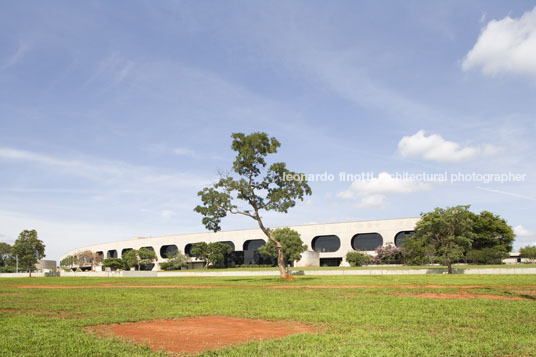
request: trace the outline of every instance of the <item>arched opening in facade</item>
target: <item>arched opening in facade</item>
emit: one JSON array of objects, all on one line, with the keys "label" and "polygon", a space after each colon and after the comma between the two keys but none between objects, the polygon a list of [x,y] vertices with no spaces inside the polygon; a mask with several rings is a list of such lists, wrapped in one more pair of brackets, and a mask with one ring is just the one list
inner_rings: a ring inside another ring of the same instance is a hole
[{"label": "arched opening in facade", "polygon": [[395,236],[394,243],[395,241],[395,246],[398,247],[402,246],[405,240],[409,237],[415,234],[415,231],[400,231],[402,232],[398,232]]},{"label": "arched opening in facade", "polygon": [[178,251],[178,249],[176,245],[165,245],[160,248],[160,256],[165,259],[172,255]]},{"label": "arched opening in facade", "polygon": [[351,244],[353,249],[361,251],[373,251],[378,247],[383,245],[383,237],[378,233],[360,233],[356,234],[352,237]]},{"label": "arched opening in facade", "polygon": [[328,252],[336,252],[340,247],[341,243],[339,237],[335,235],[323,235],[321,236],[317,236],[313,238],[312,243],[312,249],[317,252],[321,253]]}]

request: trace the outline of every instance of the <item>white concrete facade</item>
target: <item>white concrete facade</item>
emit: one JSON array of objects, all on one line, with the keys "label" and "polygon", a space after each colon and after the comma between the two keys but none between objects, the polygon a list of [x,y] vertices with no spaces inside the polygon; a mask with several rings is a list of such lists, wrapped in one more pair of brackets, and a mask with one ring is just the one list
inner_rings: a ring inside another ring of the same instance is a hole
[{"label": "white concrete facade", "polygon": [[[293,226],[289,227],[299,232],[303,241],[307,246],[309,251],[316,251],[321,264],[328,261],[331,265],[335,260],[329,261],[329,258],[340,259],[341,266],[346,266],[345,257],[348,252],[353,251],[352,240],[357,246],[372,236],[359,236],[373,233],[377,239],[381,238],[381,242],[367,251],[371,252],[379,245],[395,244],[395,236],[401,232],[412,232],[419,218],[403,218],[401,219],[393,219],[305,225]],[[102,252],[105,258],[109,256],[109,252],[117,251],[117,258],[121,257],[123,249],[139,249],[143,247],[153,247],[158,257],[158,264],[167,260],[162,256],[162,247],[174,245],[183,253],[187,251],[189,246],[201,242],[233,242],[235,252],[245,250],[244,244],[248,241],[255,240],[266,240],[265,236],[260,229],[249,229],[219,232],[210,232],[146,238],[137,238],[116,242],[105,243],[87,246],[72,250],[66,253],[60,260],[70,255],[74,255],[85,250],[89,250],[95,253]],[[330,249],[322,249],[319,245],[320,240],[329,241],[331,245],[336,245],[337,239],[331,236],[336,236],[340,242],[340,246],[336,250]],[[301,262],[296,262],[296,266],[311,266],[311,254],[305,254]],[[376,244],[377,240],[373,240],[369,245]],[[314,239],[319,237],[325,237],[318,240]],[[159,269],[157,264],[154,269]]]}]

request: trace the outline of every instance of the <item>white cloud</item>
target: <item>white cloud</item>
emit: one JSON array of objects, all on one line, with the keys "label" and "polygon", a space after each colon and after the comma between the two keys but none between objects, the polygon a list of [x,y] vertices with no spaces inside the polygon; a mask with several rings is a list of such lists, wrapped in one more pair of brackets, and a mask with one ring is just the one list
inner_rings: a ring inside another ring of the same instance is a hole
[{"label": "white cloud", "polygon": [[503,73],[510,73],[536,76],[536,7],[530,11],[525,12],[520,18],[512,18],[508,16],[500,20],[491,20],[482,31],[475,45],[468,53],[463,60],[462,67],[464,71],[474,68],[480,68],[484,74],[492,76]]},{"label": "white cloud", "polygon": [[420,130],[416,134],[409,136],[405,136],[398,142],[398,151],[402,157],[419,156],[426,160],[430,160],[440,162],[456,162],[473,159],[480,156],[490,156],[495,154],[502,149],[493,145],[487,144],[481,147],[468,146],[464,147],[457,143],[452,141],[447,141],[437,134],[426,135],[424,130]]},{"label": "white cloud", "polygon": [[527,229],[521,225],[516,225],[518,226],[513,227],[514,232],[516,236],[515,242],[517,246],[522,247],[527,245],[531,245],[536,246],[536,233],[531,231]]},{"label": "white cloud", "polygon": [[521,225],[518,225],[514,227],[513,228],[516,235],[516,236],[521,237],[526,237],[535,236],[536,234],[533,232],[531,232],[525,228]]},{"label": "white cloud", "polygon": [[375,195],[371,195],[363,197],[358,205],[359,207],[364,208],[382,208],[386,206],[386,196],[384,195],[377,194]]},{"label": "white cloud", "polygon": [[431,187],[425,183],[403,178],[396,177],[386,172],[381,172],[378,176],[370,180],[364,180],[354,181],[348,189],[338,194],[339,197],[347,199],[352,199],[359,198],[360,200],[359,207],[382,207],[386,205],[386,194],[405,194],[418,191],[428,190]]}]

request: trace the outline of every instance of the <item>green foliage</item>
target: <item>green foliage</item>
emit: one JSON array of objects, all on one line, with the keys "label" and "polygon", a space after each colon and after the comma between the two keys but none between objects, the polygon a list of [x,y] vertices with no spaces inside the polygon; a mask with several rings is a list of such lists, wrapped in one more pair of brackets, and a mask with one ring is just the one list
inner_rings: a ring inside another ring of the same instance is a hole
[{"label": "green foliage", "polygon": [[[232,166],[232,173],[226,174],[220,174],[220,180],[210,187],[206,187],[198,193],[202,203],[193,210],[203,216],[202,222],[208,230],[215,231],[221,230],[221,220],[229,214],[239,214],[255,220],[268,239],[279,245],[268,229],[264,225],[261,216],[261,211],[273,211],[287,213],[289,209],[295,206],[297,200],[303,200],[305,195],[311,195],[311,190],[303,174],[298,174],[287,169],[285,163],[277,162],[268,166],[266,159],[268,155],[276,153],[280,144],[274,137],[270,138],[266,133],[259,132],[248,135],[241,133],[233,133],[232,149],[237,153]],[[284,268],[282,259],[278,259],[278,264],[282,275],[284,275]],[[243,203],[248,208],[240,208],[237,203]],[[301,179],[287,179],[290,177],[297,177]]]},{"label": "green foliage", "polygon": [[107,258],[103,260],[103,267],[105,268],[109,268],[112,270],[116,270],[124,268],[124,263],[122,259],[118,258]]},{"label": "green foliage", "polygon": [[68,256],[66,257],[60,261],[60,267],[65,268],[70,268],[74,266],[72,265],[75,265],[77,261],[77,257],[75,256]]},{"label": "green foliage", "polygon": [[501,245],[497,245],[497,246],[481,248],[482,249],[472,249],[467,252],[467,259],[470,263],[477,264],[501,264],[503,259],[508,257],[509,255],[505,247]]},{"label": "green foliage", "polygon": [[12,255],[18,255],[19,267],[21,270],[30,272],[34,270],[37,262],[45,256],[45,246],[42,241],[38,239],[36,230],[25,230],[20,233],[18,239],[16,240],[12,250]]},{"label": "green foliage", "polygon": [[209,243],[201,242],[193,245],[190,253],[199,260],[205,261],[205,268],[208,268],[209,264],[215,266],[219,263],[223,261],[226,255],[231,253],[232,249],[228,244],[217,242]]},{"label": "green foliage", "polygon": [[391,244],[387,244],[386,246],[380,246],[375,249],[376,254],[374,258],[374,263],[385,264],[400,264],[402,260],[402,255],[403,249],[395,246]]},{"label": "green foliage", "polygon": [[373,262],[373,257],[364,252],[358,251],[350,251],[352,252],[348,252],[346,256],[346,260],[352,267],[359,266],[370,264]]},{"label": "green foliage", "polygon": [[0,265],[1,267],[5,267],[14,266],[15,264],[15,259],[13,256],[12,251],[12,247],[9,243],[0,242]]},{"label": "green foliage", "polygon": [[[278,228],[271,231],[274,237],[283,247],[283,254],[286,266],[289,261],[299,261],[303,252],[307,250],[307,245],[304,244],[299,233],[293,229],[287,228]],[[263,246],[259,247],[259,251],[262,255],[270,257],[278,257],[278,250],[273,241],[269,241]]]},{"label": "green foliage", "polygon": [[130,268],[135,267],[138,271],[141,270],[141,267],[154,263],[157,258],[156,253],[152,250],[145,248],[141,248],[138,250],[132,249],[126,252],[122,255],[122,259],[125,266],[125,270],[129,270]]},{"label": "green foliage", "polygon": [[472,249],[480,250],[484,248],[491,248],[499,246],[503,248],[504,251],[509,252],[512,250],[512,246],[515,236],[512,228],[507,224],[506,220],[497,215],[487,211],[482,211],[479,215],[473,214],[473,236]]},{"label": "green foliage", "polygon": [[178,270],[182,267],[185,267],[190,260],[191,259],[187,256],[183,254],[178,250],[168,256],[168,260],[166,262],[160,263],[160,269],[165,270]]},{"label": "green foliage", "polygon": [[523,258],[527,259],[531,262],[535,262],[536,260],[536,246],[526,246],[520,249],[520,257]]},{"label": "green foliage", "polygon": [[470,248],[473,241],[474,234],[472,229],[473,225],[473,215],[469,210],[469,205],[446,208],[436,208],[434,211],[422,214],[420,220],[416,225],[415,234],[407,238],[405,246],[410,242],[410,246],[409,253],[422,254],[420,257],[413,258],[423,260],[432,257],[441,263],[447,265],[449,273],[452,273],[452,264],[464,257],[464,253]]}]

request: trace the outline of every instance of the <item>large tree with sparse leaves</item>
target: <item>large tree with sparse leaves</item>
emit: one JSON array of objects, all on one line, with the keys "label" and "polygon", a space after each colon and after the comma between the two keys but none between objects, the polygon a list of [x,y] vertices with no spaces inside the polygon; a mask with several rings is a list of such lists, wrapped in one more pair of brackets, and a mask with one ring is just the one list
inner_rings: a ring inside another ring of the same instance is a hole
[{"label": "large tree with sparse leaves", "polygon": [[202,222],[208,229],[216,232],[221,230],[221,220],[229,214],[245,216],[256,221],[259,227],[270,241],[275,245],[278,251],[278,266],[282,278],[288,278],[285,271],[283,249],[282,245],[265,225],[262,218],[262,212],[273,211],[287,213],[289,209],[295,206],[297,200],[303,200],[305,195],[311,195],[311,189],[305,179],[305,175],[300,175],[287,169],[286,164],[282,162],[272,163],[269,167],[266,161],[266,157],[271,154],[275,154],[280,146],[279,141],[263,132],[258,132],[247,135],[242,133],[233,133],[232,149],[236,152],[236,156],[231,173],[221,173],[219,181],[213,185],[205,188],[198,193],[203,203],[193,209],[204,216]]}]

